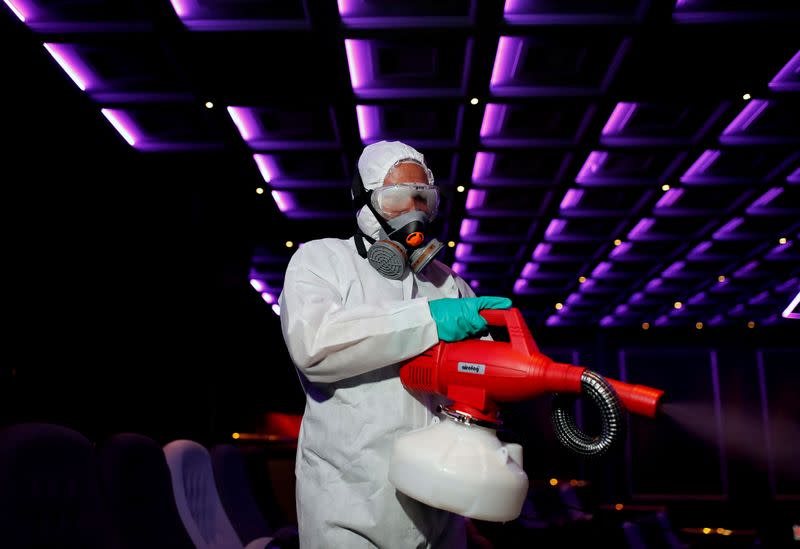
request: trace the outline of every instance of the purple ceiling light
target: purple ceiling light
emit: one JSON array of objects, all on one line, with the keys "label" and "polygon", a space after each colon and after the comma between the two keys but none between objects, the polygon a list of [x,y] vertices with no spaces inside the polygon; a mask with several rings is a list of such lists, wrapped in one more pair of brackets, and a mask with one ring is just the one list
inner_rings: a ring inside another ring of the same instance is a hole
[{"label": "purple ceiling light", "polygon": [[577,183],[589,183],[594,178],[596,173],[601,170],[608,156],[608,153],[603,151],[592,151],[575,179]]},{"label": "purple ceiling light", "polygon": [[779,187],[773,187],[773,188],[764,193],[761,197],[750,205],[751,208],[762,208],[770,204],[774,200],[783,194],[783,189]]},{"label": "purple ceiling light", "polygon": [[684,193],[684,190],[682,189],[671,188],[659,199],[655,206],[656,209],[667,208],[671,207]]},{"label": "purple ceiling light", "polygon": [[190,16],[190,12],[189,8],[190,0],[170,0],[174,10],[178,16],[182,19]]},{"label": "purple ceiling light", "polygon": [[768,317],[762,320],[761,323],[763,325],[772,325],[777,323],[780,321],[780,317],[776,312]]},{"label": "purple ceiling light", "polygon": [[776,288],[776,292],[781,294],[785,293],[790,294],[795,292],[800,286],[800,278],[794,277],[789,279],[783,283],[779,284]]},{"label": "purple ceiling light", "polygon": [[[403,60],[407,49],[407,39],[355,39],[349,38],[344,40],[352,88],[358,98],[368,98],[453,97],[461,95],[464,91],[467,61],[461,70],[453,64],[420,67],[420,72],[403,73],[401,78],[383,63],[379,63],[385,51]],[[461,41],[440,42],[424,46],[417,42],[415,47],[430,48],[430,60],[440,56],[464,55],[464,59],[469,59],[472,46],[472,38]],[[415,81],[418,85],[409,86],[409,80]]]},{"label": "purple ceiling light", "polygon": [[355,92],[365,86],[372,64],[372,59],[369,44],[366,40],[345,39],[345,45],[349,68],[352,87]]},{"label": "purple ceiling light", "polygon": [[460,243],[456,245],[455,256],[457,260],[464,260],[468,259],[471,255],[473,250],[473,245],[469,244]]},{"label": "purple ceiling light", "polygon": [[358,13],[357,7],[357,3],[353,1],[343,0],[337,0],[338,9],[339,13],[342,18],[348,17]]},{"label": "purple ceiling light", "polygon": [[[596,280],[589,278],[584,283],[579,286],[578,291],[582,293],[590,291],[596,287]],[[568,300],[568,303],[572,303],[572,302]]]},{"label": "purple ceiling light", "polygon": [[550,238],[555,237],[562,233],[567,224],[567,220],[557,219],[552,219],[549,224],[545,232],[545,237]]},{"label": "purple ceiling light", "polygon": [[632,244],[628,242],[624,242],[617,246],[611,250],[609,256],[613,258],[622,256],[629,252],[632,247]]},{"label": "purple ceiling light", "polygon": [[485,106],[483,121],[481,125],[480,134],[481,138],[496,136],[500,134],[504,125],[508,112],[508,106],[504,104],[490,103]]},{"label": "purple ceiling light", "polygon": [[623,315],[628,313],[630,309],[629,305],[625,304],[621,304],[616,307],[614,312],[618,315]]},{"label": "purple ceiling light", "polygon": [[470,281],[470,286],[474,289],[476,289],[480,287],[480,281],[478,280],[474,280]]},{"label": "purple ceiling light", "polygon": [[[334,135],[328,136],[309,135],[315,123],[324,124],[321,118],[316,121],[309,127],[292,125],[288,120],[280,122],[286,127],[275,127],[275,122],[264,122],[273,117],[275,109],[262,107],[228,106],[227,111],[238,130],[243,140],[254,150],[270,150],[334,148],[337,144],[335,134],[335,128],[331,125]],[[283,111],[289,121],[294,111]],[[315,111],[311,115],[322,114]],[[309,114],[306,110],[301,114]]]},{"label": "purple ceiling light", "polygon": [[[513,25],[517,24],[524,25],[592,24],[629,24],[642,19],[649,2],[638,2],[638,7],[615,6],[623,2],[607,3],[590,2],[586,3],[577,3],[577,8],[562,9],[558,2],[543,2],[539,0],[506,0],[504,7],[504,20]],[[581,4],[588,4],[586,8]],[[596,4],[597,8],[593,9]]]},{"label": "purple ceiling light", "polygon": [[645,301],[646,300],[646,296],[644,292],[637,292],[632,295],[628,301],[632,304],[639,304]]},{"label": "purple ceiling light", "polygon": [[477,232],[479,221],[475,219],[463,219],[460,228],[459,233],[462,238],[467,238],[473,235]]},{"label": "purple ceiling light", "polygon": [[127,143],[133,147],[137,147],[140,140],[139,132],[133,120],[125,111],[118,109],[101,109],[101,113],[107,118],[112,125],[119,133],[123,137]]},{"label": "purple ceiling light", "polygon": [[248,142],[254,139],[260,132],[260,125],[252,109],[241,107],[228,106],[227,110],[237,128],[243,140]]},{"label": "purple ceiling light", "polygon": [[253,278],[249,281],[251,285],[257,292],[262,293],[266,291],[266,286],[261,280]]},{"label": "purple ceiling light", "polygon": [[[150,80],[159,71],[151,66],[164,61],[149,48],[117,45],[102,54],[98,45],[82,43],[43,43],[44,47],[62,69],[81,90],[91,94],[93,99],[100,104],[136,102],[155,100],[181,101],[190,98],[189,94],[171,87],[173,83],[167,84],[167,90],[157,91],[141,87],[141,82]],[[113,32],[110,27],[101,22],[96,30],[90,23],[86,23],[92,30]],[[124,69],[132,66],[136,67],[132,75]],[[60,22],[46,22],[58,26]],[[74,23],[81,26],[85,23]],[[118,23],[108,23],[113,26]]]},{"label": "purple ceiling light", "polygon": [[606,137],[611,136],[615,136],[623,133],[625,127],[637,109],[637,103],[620,102],[618,103],[602,131],[602,136]]},{"label": "purple ceiling light", "polygon": [[707,250],[712,246],[712,241],[704,241],[699,244],[688,253],[687,258],[690,259],[696,259],[702,257]]},{"label": "purple ceiling light", "polygon": [[555,326],[561,324],[562,320],[559,316],[555,315],[552,315],[547,318],[546,323],[547,326]]},{"label": "purple ceiling light", "polygon": [[751,124],[759,117],[770,104],[768,100],[760,100],[754,99],[747,104],[741,112],[727,127],[723,132],[723,136],[746,132]]},{"label": "purple ceiling light", "polygon": [[[215,150],[222,147],[221,143],[197,141],[192,140],[194,136],[184,130],[185,134],[185,141],[175,135],[177,128],[173,128],[171,132],[153,127],[157,122],[152,113],[144,110],[111,108],[105,108],[100,111],[131,147],[143,152],[150,152],[202,150]],[[188,123],[186,127],[190,127]]]},{"label": "purple ceiling light", "polygon": [[466,266],[464,263],[458,262],[454,262],[451,267],[453,271],[460,275],[464,274],[466,270]]},{"label": "purple ceiling light", "polygon": [[654,278],[656,279],[651,280],[646,284],[645,289],[651,291],[657,290],[659,288],[663,285],[663,279],[659,278]]},{"label": "purple ceiling light", "polygon": [[15,2],[11,0],[4,0],[6,4],[11,10],[18,18],[21,22],[25,23],[27,16],[28,18],[27,12],[28,14],[27,8],[23,7],[23,3],[19,2],[19,6],[15,5]]},{"label": "purple ceiling light", "polygon": [[726,321],[724,315],[720,314],[716,314],[708,323],[709,325],[714,326],[720,325],[725,323]]},{"label": "purple ceiling light", "polygon": [[552,244],[543,243],[539,243],[535,248],[532,254],[532,259],[540,259],[548,256],[552,248]]},{"label": "purple ceiling light", "polygon": [[683,152],[673,158],[673,154],[657,153],[627,149],[616,151],[591,151],[574,180],[581,186],[604,185],[640,185],[650,183],[658,183],[670,176],[676,166],[682,159]]},{"label": "purple ceiling light", "polygon": [[490,81],[490,87],[494,93],[496,88],[512,80],[517,69],[523,51],[524,41],[522,37],[500,36],[497,51]]},{"label": "purple ceiling light", "polygon": [[730,278],[725,278],[720,281],[718,278],[718,280],[714,285],[715,290],[716,289],[723,288],[730,285]]},{"label": "purple ceiling light", "polygon": [[787,182],[792,183],[800,183],[800,168],[798,168],[791,174],[787,177]]},{"label": "purple ceiling light", "polygon": [[781,70],[769,84],[769,88],[773,91],[800,91],[800,51],[798,51],[786,65]]},{"label": "purple ceiling light", "polygon": [[779,244],[775,246],[766,254],[765,259],[780,259],[782,255],[789,255],[787,250],[791,249],[794,243],[789,241],[783,244]]},{"label": "purple ceiling light", "polygon": [[705,292],[701,292],[690,298],[687,302],[687,304],[692,305],[699,305],[705,303],[707,298],[707,294]]},{"label": "purple ceiling light", "polygon": [[379,140],[380,128],[380,107],[373,105],[357,105],[356,108],[360,136],[363,144],[368,144]]},{"label": "purple ceiling light", "polygon": [[676,0],[672,19],[678,23],[691,24],[726,23],[731,22],[751,22],[762,18],[769,12],[768,8],[758,9],[763,2],[742,2],[735,8],[723,9],[723,5],[727,7],[729,2],[718,2],[703,0]]},{"label": "purple ceiling light", "polygon": [[759,210],[764,209],[774,200],[783,193],[783,189],[779,187],[775,187],[770,189],[750,205],[746,210],[748,214],[753,213]]},{"label": "purple ceiling light", "polygon": [[759,263],[757,260],[754,260],[749,262],[745,265],[734,272],[733,276],[737,278],[744,277],[746,276],[758,267]]},{"label": "purple ceiling light", "polygon": [[721,143],[728,144],[741,144],[760,143],[770,140],[760,136],[748,135],[748,130],[759,117],[769,108],[770,104],[768,100],[751,100],[741,112],[722,133],[719,139]]},{"label": "purple ceiling light", "polygon": [[731,220],[721,227],[713,234],[713,238],[717,240],[724,240],[729,238],[730,234],[738,228],[744,222],[744,218],[737,217]]},{"label": "purple ceiling light", "polygon": [[[595,76],[601,81],[593,84],[573,85],[554,85],[551,79],[542,73],[540,81],[531,81],[525,73],[524,60],[529,55],[535,55],[535,48],[547,44],[550,40],[536,37],[500,36],[490,80],[490,92],[496,96],[567,95],[591,95],[605,91],[613,79],[631,43],[629,38],[624,39],[611,55],[611,59],[599,61],[604,67],[608,67],[604,75]],[[591,50],[587,46],[587,52],[591,55]],[[586,59],[581,59],[581,63],[586,63]]]},{"label": "purple ceiling light", "polygon": [[77,2],[56,2],[45,0],[4,0],[6,4],[19,20],[27,25],[31,30],[44,34],[58,34],[96,32],[145,32],[153,30],[149,22],[139,19],[138,10],[130,10],[132,2],[127,2],[124,11],[134,11],[137,15],[128,16],[123,20],[119,18],[108,18],[108,11],[116,12],[117,3],[109,0],[101,1],[82,0]]},{"label": "purple ceiling light", "polygon": [[679,180],[683,183],[699,183],[704,181],[704,175],[708,170],[717,160],[721,156],[721,151],[717,150],[706,150]]},{"label": "purple ceiling light", "polygon": [[600,321],[600,325],[605,327],[610,326],[611,326],[615,323],[614,318],[614,317],[610,315],[605,315]]},{"label": "purple ceiling light", "polygon": [[273,294],[269,292],[264,292],[260,294],[262,298],[267,304],[271,304],[270,305],[275,303],[275,298]]},{"label": "purple ceiling light", "polygon": [[269,184],[277,177],[278,177],[280,172],[277,163],[277,159],[274,155],[264,154],[254,154],[253,157],[265,182]]},{"label": "purple ceiling light", "polygon": [[740,316],[746,313],[746,309],[745,305],[740,303],[731,309],[728,313],[731,316]]},{"label": "purple ceiling light", "polygon": [[524,267],[521,274],[522,278],[528,279],[532,277],[539,269],[539,264],[532,262],[527,262]]},{"label": "purple ceiling light", "polygon": [[44,47],[73,81],[82,91],[86,91],[93,86],[96,79],[93,75],[89,67],[83,62],[74,49],[68,44],[44,43]]},{"label": "purple ceiling light", "polygon": [[272,190],[271,194],[280,211],[284,213],[292,211],[296,209],[296,205],[290,193],[284,191],[280,191]]},{"label": "purple ceiling light", "polygon": [[[208,2],[204,0],[170,0],[173,9],[178,17],[187,28],[194,31],[239,31],[303,29],[308,27],[304,11],[299,10],[291,16],[276,13],[268,15],[263,15],[263,6],[259,6],[257,2]],[[242,8],[261,9],[258,13],[241,14]]]},{"label": "purple ceiling light", "polygon": [[466,203],[466,210],[469,212],[483,208],[485,203],[487,192],[486,190],[470,189],[467,196]]},{"label": "purple ceiling light", "polygon": [[627,238],[631,240],[638,240],[643,238],[646,233],[650,230],[655,223],[655,219],[649,218],[643,218],[635,225],[633,229],[628,233]]},{"label": "purple ceiling light", "polygon": [[571,209],[577,207],[582,197],[583,197],[584,191],[580,189],[569,189],[565,194],[560,205],[561,210]]},{"label": "purple ceiling light", "polygon": [[452,10],[448,13],[423,13],[420,5],[424,4],[435,8],[440,3],[434,2],[420,3],[409,3],[409,9],[403,9],[406,3],[383,3],[370,0],[337,0],[339,14],[345,26],[349,28],[371,28],[426,27],[455,27],[468,25],[474,18],[476,0],[470,2],[469,9],[456,12]]},{"label": "purple ceiling light", "polygon": [[796,296],[795,296],[786,308],[781,314],[784,318],[793,319],[800,319],[800,292],[799,290]]},{"label": "purple ceiling light", "polygon": [[514,284],[513,291],[514,294],[518,294],[522,293],[526,290],[528,286],[528,282],[524,279],[517,279]]},{"label": "purple ceiling light", "polygon": [[684,269],[686,265],[686,261],[677,261],[671,265],[662,272],[662,276],[666,278],[676,277],[681,275],[678,274]]},{"label": "purple ceiling light", "polygon": [[[670,107],[656,104],[620,102],[616,107],[602,131],[599,142],[608,146],[628,146],[639,147],[647,145],[659,146],[668,145],[688,145],[699,136],[705,135],[710,127],[724,114],[728,107],[724,102],[717,108],[710,117],[704,117],[704,124],[699,116],[700,108],[687,106],[680,114],[675,114],[672,124],[661,118]],[[658,114],[660,122],[652,120],[650,113]],[[636,121],[641,115],[641,123],[637,125],[631,121]]]},{"label": "purple ceiling light", "polygon": [[273,311],[276,315],[280,316],[280,306],[276,303],[275,303],[271,305],[272,312]]},{"label": "purple ceiling light", "polygon": [[592,271],[591,276],[599,278],[603,278],[603,275],[609,271],[612,267],[612,263],[607,261],[603,261],[596,266]]},{"label": "purple ceiling light", "polygon": [[483,152],[477,152],[475,158],[472,174],[472,180],[475,182],[481,181],[490,175],[495,161],[496,156],[495,153]]}]

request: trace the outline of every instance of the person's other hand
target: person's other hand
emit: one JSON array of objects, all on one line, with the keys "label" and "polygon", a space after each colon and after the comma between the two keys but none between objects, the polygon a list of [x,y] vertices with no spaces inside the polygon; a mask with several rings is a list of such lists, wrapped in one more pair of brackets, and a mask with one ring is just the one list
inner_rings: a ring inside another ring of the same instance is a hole
[{"label": "person's other hand", "polygon": [[458,341],[478,334],[485,330],[488,322],[478,313],[482,309],[507,309],[513,304],[509,298],[490,296],[480,296],[482,297],[458,298],[445,298],[429,301],[430,310],[437,327],[439,339],[448,342]]}]

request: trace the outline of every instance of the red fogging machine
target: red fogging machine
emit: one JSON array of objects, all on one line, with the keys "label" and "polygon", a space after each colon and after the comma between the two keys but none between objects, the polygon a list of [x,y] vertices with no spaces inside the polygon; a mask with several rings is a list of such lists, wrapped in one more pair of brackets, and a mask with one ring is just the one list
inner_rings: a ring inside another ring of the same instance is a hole
[{"label": "red fogging machine", "polygon": [[[519,516],[529,482],[522,468],[522,448],[517,444],[502,444],[495,435],[500,424],[498,403],[528,400],[547,393],[555,393],[552,416],[556,436],[564,446],[583,456],[601,456],[624,437],[623,410],[654,418],[664,391],[605,378],[587,368],[555,362],[540,352],[519,310],[513,308],[504,310],[482,309],[481,314],[490,326],[504,326],[508,331],[510,342],[473,339],[450,343],[441,342],[404,364],[400,370],[401,382],[410,391],[445,395],[452,403],[440,408],[444,420],[435,419],[432,425],[396,438],[388,477],[399,491],[430,505],[482,520],[507,521]],[[572,409],[573,395],[588,395],[600,410],[601,432],[596,436],[587,435],[577,426]]]}]

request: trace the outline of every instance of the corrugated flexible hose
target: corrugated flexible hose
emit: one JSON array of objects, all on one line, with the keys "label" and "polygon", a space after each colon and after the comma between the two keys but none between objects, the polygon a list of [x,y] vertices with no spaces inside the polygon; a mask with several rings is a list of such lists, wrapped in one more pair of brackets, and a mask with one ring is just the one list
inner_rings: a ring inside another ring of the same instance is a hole
[{"label": "corrugated flexible hose", "polygon": [[574,412],[575,395],[562,394],[558,393],[554,395],[552,411],[552,419],[556,435],[560,443],[577,454],[588,457],[598,457],[604,454],[620,440],[624,439],[625,429],[625,424],[623,420],[623,407],[618,396],[610,384],[600,375],[590,370],[585,370],[581,379],[582,393],[588,395],[599,409],[601,421],[601,433],[597,436],[592,437],[583,432],[576,422]]}]

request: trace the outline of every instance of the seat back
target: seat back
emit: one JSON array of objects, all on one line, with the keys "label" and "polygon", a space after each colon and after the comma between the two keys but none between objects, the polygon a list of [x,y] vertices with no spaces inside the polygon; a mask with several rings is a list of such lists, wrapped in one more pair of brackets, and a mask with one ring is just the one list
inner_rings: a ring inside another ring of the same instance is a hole
[{"label": "seat back", "polygon": [[170,472],[175,500],[179,514],[191,539],[199,549],[241,549],[243,545],[225,511],[217,491],[209,452],[201,445],[196,442],[188,440],[176,440],[164,446],[164,452]]},{"label": "seat back", "polygon": [[113,547],[121,549],[155,548],[172,549],[191,549],[195,548],[178,513],[173,493],[171,477],[162,448],[157,442],[145,436],[131,433],[123,433],[112,436],[102,446],[99,453],[102,488],[109,516]]},{"label": "seat back", "polygon": [[65,549],[104,549],[107,545],[106,523],[97,474],[97,459],[91,443],[82,434],[62,426],[40,423],[29,423],[10,426],[0,430],[0,543],[6,549],[37,547],[57,547]]},{"label": "seat back", "polygon": [[210,452],[217,489],[224,508],[235,530],[244,544],[261,537],[269,536],[272,531],[260,510],[253,495],[250,482],[247,473],[244,456],[238,448],[228,444],[220,444],[213,447]]}]

